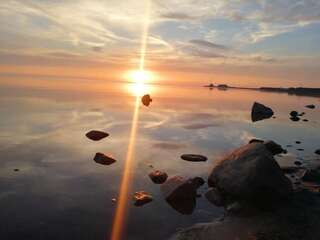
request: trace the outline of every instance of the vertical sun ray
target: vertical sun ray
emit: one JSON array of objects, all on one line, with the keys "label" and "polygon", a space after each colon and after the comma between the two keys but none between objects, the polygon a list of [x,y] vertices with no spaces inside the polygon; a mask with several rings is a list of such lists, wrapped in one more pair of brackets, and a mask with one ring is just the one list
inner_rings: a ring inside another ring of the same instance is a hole
[{"label": "vertical sun ray", "polygon": [[[123,234],[125,227],[127,215],[128,204],[130,185],[131,180],[131,176],[133,169],[134,151],[137,132],[139,112],[139,96],[136,97],[131,129],[129,141],[125,163],[119,191],[118,200],[117,206],[114,219],[111,236],[111,240],[120,240],[123,238]],[[146,10],[143,28],[141,43],[140,58],[139,67],[140,71],[143,71],[145,67],[145,57],[146,53],[148,36],[150,16],[151,0],[146,0]]]}]

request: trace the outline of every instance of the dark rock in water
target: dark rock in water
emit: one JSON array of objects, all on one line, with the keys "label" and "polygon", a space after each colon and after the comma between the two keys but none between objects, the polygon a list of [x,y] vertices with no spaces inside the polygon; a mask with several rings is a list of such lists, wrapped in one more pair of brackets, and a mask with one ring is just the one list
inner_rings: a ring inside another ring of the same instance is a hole
[{"label": "dark rock in water", "polygon": [[315,154],[320,155],[320,149],[317,149],[315,152]]},{"label": "dark rock in water", "polygon": [[313,170],[309,170],[305,171],[305,173],[302,178],[303,181],[312,182],[320,182],[320,171],[318,170],[311,169]]},{"label": "dark rock in water", "polygon": [[141,100],[143,104],[143,105],[148,106],[149,106],[152,101],[152,100],[149,94],[147,94],[143,96]]},{"label": "dark rock in water", "polygon": [[302,164],[303,163],[299,161],[295,161],[294,164],[298,166],[301,166]]},{"label": "dark rock in water", "polygon": [[296,144],[301,144],[301,141],[295,141]]},{"label": "dark rock in water", "polygon": [[303,119],[304,122],[308,122],[310,120],[307,119]]},{"label": "dark rock in water", "polygon": [[286,152],[285,151],[282,147],[282,146],[278,144],[273,141],[269,141],[271,140],[264,142],[264,144],[267,149],[268,150],[274,155],[282,153]]},{"label": "dark rock in water", "polygon": [[302,148],[298,148],[297,151],[304,151],[304,149]]},{"label": "dark rock in water", "polygon": [[186,161],[196,162],[200,162],[207,161],[207,157],[201,155],[193,154],[185,154],[181,155],[181,158]]},{"label": "dark rock in water", "polygon": [[305,114],[305,112],[302,112],[298,115],[300,116],[304,116]]},{"label": "dark rock in water", "polygon": [[272,109],[262,104],[255,102],[254,103],[252,107],[251,116],[252,122],[261,121],[259,120],[267,119],[272,117],[274,113]]},{"label": "dark rock in water", "polygon": [[155,170],[157,171],[154,171],[150,173],[149,174],[150,179],[156,184],[160,184],[164,183],[167,179],[168,177],[167,173],[161,171]]},{"label": "dark rock in water", "polygon": [[17,169],[14,169],[15,172],[20,171],[20,170],[16,168]]},{"label": "dark rock in water", "polygon": [[249,142],[249,144],[254,143],[263,143],[264,141],[265,140],[257,139],[251,139]]},{"label": "dark rock in water", "polygon": [[208,180],[208,184],[216,191],[215,195],[222,199],[222,205],[227,206],[235,202],[242,201],[259,205],[269,204],[274,201],[285,198],[292,192],[292,186],[290,181],[284,174],[271,153],[264,144],[260,143],[246,145],[237,149],[225,157],[216,164],[210,174]]},{"label": "dark rock in water", "polygon": [[136,206],[142,206],[152,201],[153,201],[153,200],[152,196],[148,193],[144,191],[137,191],[139,192],[135,192],[133,198],[135,207]]},{"label": "dark rock in water", "polygon": [[299,115],[300,114],[296,111],[291,111],[290,114],[291,117],[298,117]]},{"label": "dark rock in water", "polygon": [[192,214],[195,208],[196,204],[197,193],[197,189],[204,184],[204,180],[200,177],[196,177],[191,179],[186,179],[180,176],[176,176],[168,179],[165,183],[161,185],[161,191],[166,200],[169,205],[177,211],[182,214]]},{"label": "dark rock in water", "polygon": [[285,148],[283,151],[283,154],[287,154],[288,152]]},{"label": "dark rock in water", "polygon": [[223,198],[223,197],[216,188],[209,188],[209,190],[205,193],[205,197],[206,197],[208,201],[215,205],[220,207],[224,206],[226,199]]},{"label": "dark rock in water", "polygon": [[103,165],[110,165],[116,162],[116,160],[102,153],[99,152],[95,154],[94,160],[95,162]]},{"label": "dark rock in water", "polygon": [[104,138],[109,136],[109,134],[101,131],[93,130],[91,132],[90,130],[87,134],[86,132],[86,137],[94,141],[98,141]]},{"label": "dark rock in water", "polygon": [[311,109],[315,109],[315,105],[313,104],[309,104],[311,105],[307,105],[304,107]]},{"label": "dark rock in water", "polygon": [[300,121],[300,118],[298,117],[290,117],[290,120],[295,122]]}]

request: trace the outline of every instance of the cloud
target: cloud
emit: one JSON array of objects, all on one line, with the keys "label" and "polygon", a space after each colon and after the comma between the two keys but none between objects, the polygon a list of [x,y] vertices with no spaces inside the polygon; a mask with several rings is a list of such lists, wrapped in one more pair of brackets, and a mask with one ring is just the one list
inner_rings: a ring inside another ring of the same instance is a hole
[{"label": "cloud", "polygon": [[195,45],[206,48],[215,49],[223,50],[227,50],[230,49],[226,46],[207,41],[199,39],[194,39],[196,40],[190,40],[190,44],[191,43]]},{"label": "cloud", "polygon": [[197,17],[186,14],[188,13],[176,12],[166,12],[168,13],[161,14],[160,17],[163,18],[173,20],[192,20],[197,18]]}]

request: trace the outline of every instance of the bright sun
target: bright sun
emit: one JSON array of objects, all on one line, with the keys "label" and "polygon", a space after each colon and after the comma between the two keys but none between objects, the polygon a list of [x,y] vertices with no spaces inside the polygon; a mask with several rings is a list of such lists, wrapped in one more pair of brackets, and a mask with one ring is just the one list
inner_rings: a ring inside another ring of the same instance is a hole
[{"label": "bright sun", "polygon": [[132,92],[137,96],[141,96],[144,94],[148,93],[149,90],[150,92],[150,87],[149,83],[153,80],[154,76],[152,72],[143,70],[134,70],[136,71],[132,71],[128,72],[127,77],[127,79],[131,82],[132,82],[129,87],[131,92]]}]

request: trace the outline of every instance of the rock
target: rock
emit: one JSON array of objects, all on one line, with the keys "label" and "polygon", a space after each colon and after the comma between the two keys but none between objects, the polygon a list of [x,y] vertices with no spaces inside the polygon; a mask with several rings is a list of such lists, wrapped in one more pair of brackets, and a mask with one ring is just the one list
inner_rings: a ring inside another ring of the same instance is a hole
[{"label": "rock", "polygon": [[150,179],[156,184],[160,184],[164,183],[167,179],[168,177],[167,173],[161,171],[155,170],[157,171],[154,171],[150,173],[149,174]]},{"label": "rock", "polygon": [[296,111],[291,111],[290,114],[291,117],[298,117],[299,115],[300,114]]},{"label": "rock", "polygon": [[15,172],[20,171],[20,170],[16,168],[17,169],[14,169]]},{"label": "rock", "polygon": [[152,201],[153,201],[153,200],[152,196],[148,193],[144,191],[137,191],[139,192],[135,192],[133,197],[134,201],[134,205],[140,207],[138,206],[142,206]]},{"label": "rock", "polygon": [[290,120],[295,122],[300,121],[300,118],[298,117],[290,117]]},{"label": "rock", "polygon": [[206,197],[208,201],[215,205],[220,207],[223,206],[224,206],[225,200],[221,194],[219,194],[219,191],[215,188],[209,188],[209,190],[205,193],[205,197]]},{"label": "rock", "polygon": [[304,107],[311,109],[315,109],[315,105],[313,104],[309,104],[311,105],[307,105]]},{"label": "rock", "polygon": [[294,164],[298,166],[301,166],[302,164],[303,163],[299,161],[295,161]]},{"label": "rock", "polygon": [[143,104],[143,105],[148,106],[149,106],[152,101],[152,100],[149,94],[147,94],[143,96],[141,100]]},{"label": "rock", "polygon": [[300,167],[288,166],[285,167],[281,167],[281,170],[286,174],[290,174],[297,173],[305,168]]},{"label": "rock", "polygon": [[101,131],[93,130],[91,132],[90,130],[87,134],[86,132],[86,137],[94,141],[98,141],[104,138],[109,136],[109,134]]},{"label": "rock", "polygon": [[295,141],[296,144],[301,144],[301,141]]},{"label": "rock", "polygon": [[301,112],[300,114],[299,112],[299,116],[304,116],[305,114],[305,112]]},{"label": "rock", "polygon": [[261,121],[259,120],[267,119],[272,117],[274,113],[272,109],[262,104],[255,102],[254,103],[252,107],[251,116],[252,122]]},{"label": "rock", "polygon": [[248,144],[237,149],[225,157],[216,164],[209,175],[208,182],[209,186],[215,189],[223,201],[223,205],[226,206],[233,203],[233,202],[242,201],[258,205],[268,203],[270,204],[271,200],[277,200],[288,197],[288,196],[292,191],[292,186],[290,181],[284,174],[271,153],[263,143],[256,143],[254,144]]},{"label": "rock", "polygon": [[193,154],[183,154],[182,156],[181,154],[181,159],[182,159],[186,161],[196,162],[200,162],[207,161],[207,157],[201,155]]},{"label": "rock", "polygon": [[297,151],[304,151],[304,149],[302,148],[298,148]]},{"label": "rock", "polygon": [[310,120],[307,119],[303,119],[304,122],[308,122]]},{"label": "rock", "polygon": [[312,182],[320,182],[320,172],[317,170],[311,169],[313,170],[309,170],[305,171],[305,172],[302,178],[303,181]]},{"label": "rock", "polygon": [[103,165],[110,165],[116,162],[116,160],[102,153],[99,152],[95,154],[94,160],[95,162]]},{"label": "rock", "polygon": [[315,152],[315,154],[320,155],[320,149],[317,149]]},{"label": "rock", "polygon": [[278,144],[273,141],[269,141],[271,140],[264,142],[264,144],[267,149],[268,150],[274,155],[282,153],[285,153],[285,151],[282,147],[282,146]]},{"label": "rock", "polygon": [[197,177],[190,179],[186,179],[179,176],[175,176],[168,179],[165,183],[161,185],[161,191],[168,204],[177,211],[182,214],[192,214],[196,205],[197,189],[205,183],[203,179],[199,177]]},{"label": "rock", "polygon": [[251,139],[249,142],[249,144],[254,143],[258,143],[256,142],[260,143],[263,143],[264,141],[265,140],[257,139]]}]

